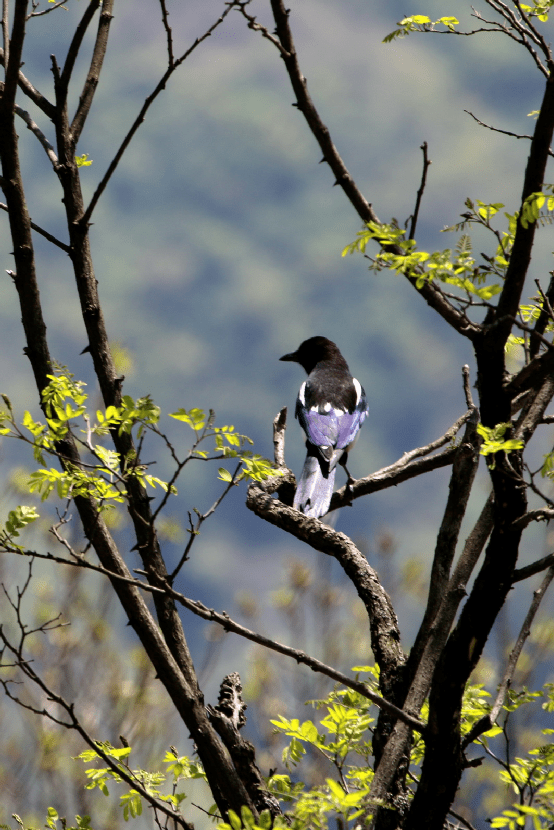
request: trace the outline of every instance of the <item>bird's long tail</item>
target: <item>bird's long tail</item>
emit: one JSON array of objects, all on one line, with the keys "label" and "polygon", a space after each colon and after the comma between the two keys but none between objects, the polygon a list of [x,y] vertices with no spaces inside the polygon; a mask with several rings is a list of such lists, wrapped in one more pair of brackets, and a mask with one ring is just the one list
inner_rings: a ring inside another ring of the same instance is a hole
[{"label": "bird's long tail", "polygon": [[326,475],[322,468],[318,457],[308,454],[297,487],[293,505],[298,510],[308,516],[318,518],[325,515],[328,511],[333,492],[336,469],[335,465]]}]

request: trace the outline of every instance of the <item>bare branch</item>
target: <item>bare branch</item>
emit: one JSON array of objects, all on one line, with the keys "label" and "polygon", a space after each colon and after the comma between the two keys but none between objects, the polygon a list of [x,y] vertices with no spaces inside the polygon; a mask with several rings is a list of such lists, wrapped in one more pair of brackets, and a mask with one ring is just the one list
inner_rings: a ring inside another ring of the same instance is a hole
[{"label": "bare branch", "polygon": [[[19,79],[19,70],[21,65],[23,45],[25,37],[25,31],[26,15],[28,4],[28,0],[16,0],[15,4],[12,29],[11,40],[8,38],[5,42],[6,46],[8,43],[9,54],[6,64],[5,83],[2,98],[2,106],[5,112],[9,112],[14,107],[17,87]],[[7,18],[3,25],[8,26]]]},{"label": "bare branch", "polygon": [[74,67],[85,35],[89,25],[100,4],[100,0],[90,0],[76,29],[69,47],[63,69],[56,80],[56,104],[58,110],[62,110],[66,105],[69,85]]},{"label": "bare branch", "polygon": [[466,747],[480,735],[489,730],[495,723],[504,703],[507,692],[510,687],[520,655],[526,640],[530,634],[532,623],[542,600],[550,584],[554,578],[554,566],[550,566],[539,588],[533,592],[533,599],[521,628],[519,635],[512,650],[502,679],[499,685],[496,698],[490,712],[476,723],[463,741],[463,747]]},{"label": "bare branch", "polygon": [[174,62],[173,39],[171,27],[169,25],[169,13],[167,9],[166,0],[160,0],[160,4],[161,8],[163,25],[166,33],[167,42],[168,62],[169,67],[173,66]]},{"label": "bare branch", "polygon": [[[20,70],[19,75],[18,84],[24,93],[51,119],[53,119],[55,115],[55,106],[39,92]],[[6,66],[7,62],[6,59],[4,49],[0,49],[0,65]]]},{"label": "bare branch", "polygon": [[[231,480],[218,498],[206,512],[198,515],[196,523],[193,527],[191,522],[190,536],[189,541],[181,558],[174,570],[168,577],[170,584],[172,584],[189,556],[190,551],[202,524],[213,514],[226,496],[237,484],[239,474],[243,463],[239,462],[232,476]],[[156,513],[151,520],[154,521]]]},{"label": "bare branch", "polygon": [[[175,824],[187,830],[193,830],[192,826],[173,810],[157,799],[143,785],[140,780],[114,761],[103,749],[100,743],[92,738],[75,713],[74,704],[70,704],[60,695],[50,688],[43,678],[35,672],[30,662],[24,659],[21,650],[22,646],[16,647],[7,639],[2,626],[0,626],[0,638],[4,644],[15,657],[15,664],[22,672],[28,678],[45,693],[49,701],[59,706],[68,716],[67,722],[56,717],[45,708],[41,710],[23,702],[9,690],[9,681],[0,680],[8,697],[25,708],[79,734],[90,748],[94,750],[109,768],[116,773],[132,788],[138,792],[150,804],[165,815],[172,819]],[[24,637],[30,632],[25,632]]]},{"label": "bare branch", "polygon": [[427,445],[407,452],[396,462],[366,477],[351,481],[348,487],[344,487],[335,492],[332,498],[330,509],[333,510],[350,503],[352,499],[388,488],[422,474],[452,464],[458,450],[457,446],[452,446],[443,452],[426,458],[420,458],[426,456],[453,440],[458,431],[472,416],[474,410],[469,410],[460,417],[444,435]]},{"label": "bare branch", "polygon": [[5,66],[9,61],[9,46],[10,42],[9,31],[9,0],[2,0],[2,25],[3,47],[3,53],[2,57],[5,58]]},{"label": "bare branch", "polygon": [[89,69],[80,98],[78,107],[70,128],[70,133],[73,144],[77,144],[90,109],[97,86],[105,55],[107,49],[109,29],[112,18],[113,0],[103,0],[100,15],[96,39]]},{"label": "bare branch", "polygon": [[[381,225],[380,220],[370,204],[358,188],[332,140],[329,129],[322,120],[310,96],[306,79],[301,71],[289,23],[289,11],[282,0],[270,0],[276,25],[276,32],[283,49],[281,56],[284,62],[297,100],[294,104],[303,115],[323,153],[323,160],[328,163],[335,177],[335,185],[339,185],[364,223],[373,222]],[[418,290],[428,304],[457,331],[467,337],[471,338],[480,330],[466,316],[451,304],[440,289],[431,281],[426,281]],[[398,246],[390,246],[386,249],[396,253],[402,253]],[[416,287],[417,278],[406,276],[411,284]]]},{"label": "bare branch", "polygon": [[[554,567],[554,553],[552,553],[531,564],[515,570],[512,579],[513,583],[519,582],[532,576],[548,568]],[[554,510],[534,511],[532,512],[550,514],[552,515],[547,518],[554,518]]]},{"label": "bare branch", "polygon": [[[153,594],[162,594],[168,596],[199,617],[218,624],[226,630],[283,655],[292,658],[298,663],[302,663],[315,672],[320,673],[358,692],[381,708],[407,723],[419,732],[425,732],[425,724],[406,713],[369,689],[365,683],[355,680],[305,653],[266,637],[245,627],[231,619],[225,612],[218,612],[207,607],[201,602],[190,599],[167,584],[162,587],[153,585],[126,575],[112,571],[100,565],[96,565],[74,551],[69,551],[75,559],[71,560],[50,553],[42,554],[35,551],[25,551],[25,555],[30,557],[94,571],[103,575],[116,582],[121,582]],[[20,556],[21,552],[3,545],[4,550]],[[146,572],[137,569],[135,573],[144,574]]]},{"label": "bare branch", "polygon": [[239,12],[245,17],[248,22],[248,26],[251,30],[260,32],[262,36],[271,42],[279,51],[282,57],[289,57],[289,54],[283,46],[279,39],[270,33],[268,29],[262,25],[258,23],[255,16],[249,15],[246,11],[245,6],[249,4],[250,0],[247,0],[247,2],[235,4]]},{"label": "bare branch", "polygon": [[[41,235],[53,244],[60,248],[68,254],[71,255],[71,248],[67,245],[59,240],[51,234],[37,225],[31,221],[30,224],[31,228]],[[0,209],[9,212],[7,204],[0,203]]]},{"label": "bare branch", "polygon": [[[414,673],[431,633],[431,629],[444,601],[450,578],[451,569],[462,521],[464,517],[479,462],[479,450],[480,438],[476,430],[479,419],[479,411],[475,407],[472,416],[467,422],[464,436],[454,458],[449,485],[449,493],[442,520],[437,537],[430,577],[427,604],[423,619],[410,655],[411,672]],[[443,619],[442,631],[448,627]]]},{"label": "bare branch", "polygon": [[177,59],[170,65],[153,91],[146,99],[136,119],[124,139],[92,197],[88,207],[81,218],[80,222],[84,227],[89,223],[93,212],[99,199],[104,191],[133,137],[142,123],[152,103],[164,89],[169,79],[173,73],[203,41],[210,37],[213,32],[224,20],[235,4],[230,4],[223,13],[210,28],[191,45],[181,57]]},{"label": "bare branch", "polygon": [[[518,139],[525,139],[532,140],[533,136],[524,134],[517,134],[513,132],[505,130],[486,124],[477,118],[473,113],[468,110],[463,110],[468,114],[480,125],[490,130]],[[549,148],[549,155],[554,156],[554,152]]]},{"label": "bare branch", "polygon": [[424,141],[420,148],[423,153],[423,166],[421,183],[417,193],[416,202],[409,233],[409,238],[414,240],[420,208],[422,198],[426,184],[428,168],[432,163],[428,158],[428,146],[426,141]]},{"label": "bare branch", "polygon": [[59,165],[59,161],[54,149],[44,134],[33,120],[28,112],[17,105],[15,105],[15,112],[26,124],[29,130],[36,136],[46,153],[56,172]]},{"label": "bare branch", "polygon": [[[51,12],[60,7],[66,9],[66,4],[67,0],[60,0],[60,1],[49,7],[41,11],[33,11],[29,16],[28,14],[28,19],[43,16]],[[37,4],[33,4],[36,9]]]}]

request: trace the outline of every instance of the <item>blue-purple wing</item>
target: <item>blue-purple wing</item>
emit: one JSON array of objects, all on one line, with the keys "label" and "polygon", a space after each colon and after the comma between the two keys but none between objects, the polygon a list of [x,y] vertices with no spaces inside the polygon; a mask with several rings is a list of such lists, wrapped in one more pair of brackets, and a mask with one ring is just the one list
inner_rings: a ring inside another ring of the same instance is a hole
[{"label": "blue-purple wing", "polygon": [[333,459],[335,464],[343,453],[336,453],[337,450],[347,451],[355,441],[360,428],[368,413],[367,400],[364,391],[360,386],[361,393],[352,413],[327,404],[317,407],[307,408],[304,403],[302,389],[297,399],[296,406],[296,416],[305,432],[309,442],[317,448],[322,456],[329,462]]}]

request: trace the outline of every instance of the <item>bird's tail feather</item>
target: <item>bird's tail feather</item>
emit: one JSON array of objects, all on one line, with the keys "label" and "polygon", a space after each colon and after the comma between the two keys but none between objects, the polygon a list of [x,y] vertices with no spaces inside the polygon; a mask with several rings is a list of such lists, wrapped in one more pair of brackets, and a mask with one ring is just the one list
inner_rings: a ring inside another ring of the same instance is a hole
[{"label": "bird's tail feather", "polygon": [[335,466],[327,475],[323,473],[320,462],[316,456],[308,455],[305,461],[301,476],[297,486],[293,506],[308,516],[318,518],[325,515],[328,511],[334,488],[335,472]]}]

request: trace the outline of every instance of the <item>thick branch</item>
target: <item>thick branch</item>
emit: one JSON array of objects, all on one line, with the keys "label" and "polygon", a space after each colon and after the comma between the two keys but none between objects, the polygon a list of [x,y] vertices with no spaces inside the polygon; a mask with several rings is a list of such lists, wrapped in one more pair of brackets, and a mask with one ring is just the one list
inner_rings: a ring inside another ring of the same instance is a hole
[{"label": "thick branch", "polygon": [[449,493],[443,517],[437,538],[430,579],[427,605],[420,629],[410,655],[410,666],[412,677],[430,633],[430,629],[443,601],[450,577],[450,573],[462,521],[464,517],[479,462],[479,447],[480,439],[476,431],[480,412],[475,408],[472,416],[467,422],[464,436],[455,456],[449,486]]},{"label": "thick branch", "polygon": [[73,144],[77,145],[94,97],[107,48],[109,29],[112,18],[113,0],[102,0],[102,4],[96,40],[89,69],[80,98],[78,107],[70,128]]},{"label": "thick branch", "polygon": [[15,5],[12,31],[9,46],[9,54],[5,76],[5,82],[2,97],[2,107],[7,112],[15,106],[15,100],[19,76],[19,71],[22,60],[22,53],[25,36],[25,29],[28,0],[16,0]]},{"label": "thick branch", "polygon": [[66,106],[69,86],[75,63],[79,54],[84,37],[89,26],[100,4],[100,0],[90,0],[76,29],[69,47],[64,65],[56,86],[56,95],[58,108]]},{"label": "thick branch", "polygon": [[388,596],[381,585],[377,574],[346,534],[335,531],[317,519],[310,518],[272,498],[268,493],[272,491],[273,483],[254,483],[249,486],[246,504],[256,515],[290,533],[321,552],[335,557],[354,585],[368,612],[373,652],[383,674],[394,685],[405,659],[401,646],[397,619]]},{"label": "thick branch", "polygon": [[[554,130],[554,73],[550,65],[550,74],[547,80],[543,99],[535,127],[526,169],[522,193],[522,204],[532,193],[541,191]],[[503,290],[500,296],[497,308],[497,318],[507,315],[516,316],[523,286],[528,270],[537,223],[531,221],[525,229],[519,219]],[[502,341],[502,348],[508,335],[510,326],[506,323],[503,328],[505,332]]]},{"label": "thick branch", "polygon": [[[404,704],[402,708],[414,716],[418,715],[432,683],[432,678],[460,604],[466,592],[466,586],[493,526],[492,498],[489,498],[476,524],[467,539],[462,553],[446,590],[439,610],[425,642],[422,653],[415,666],[411,654],[408,665],[412,679]],[[399,722],[394,727],[382,755],[381,761],[375,772],[369,796],[369,804],[373,800],[387,800],[391,783],[395,777],[398,766],[407,752],[411,736],[406,724]]]}]

